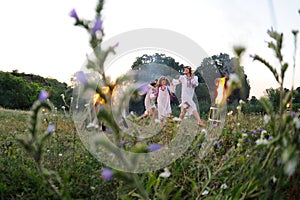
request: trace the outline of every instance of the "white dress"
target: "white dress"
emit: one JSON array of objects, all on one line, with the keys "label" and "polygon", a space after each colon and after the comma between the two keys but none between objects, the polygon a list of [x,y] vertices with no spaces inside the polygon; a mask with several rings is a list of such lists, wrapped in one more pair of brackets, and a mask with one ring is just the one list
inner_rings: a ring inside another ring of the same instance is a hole
[{"label": "white dress", "polygon": [[158,107],[158,119],[161,120],[162,120],[167,117],[171,114],[170,96],[170,95],[166,86],[164,90],[160,87],[158,89],[157,105]]},{"label": "white dress", "polygon": [[155,102],[156,96],[157,91],[155,87],[154,87],[149,84],[147,90],[147,92],[145,98],[144,105],[145,103],[145,108],[146,112],[151,113],[151,112],[153,108],[156,108]]},{"label": "white dress", "polygon": [[196,76],[192,77],[194,78],[189,78],[185,75],[181,75],[178,80],[174,80],[172,81],[173,85],[182,84],[181,99],[181,105],[179,106],[186,106],[185,102],[186,103],[188,104],[187,109],[187,114],[190,115],[194,112],[192,111],[197,111],[197,108],[195,103],[193,100],[195,88],[199,84],[198,81],[198,77]]}]

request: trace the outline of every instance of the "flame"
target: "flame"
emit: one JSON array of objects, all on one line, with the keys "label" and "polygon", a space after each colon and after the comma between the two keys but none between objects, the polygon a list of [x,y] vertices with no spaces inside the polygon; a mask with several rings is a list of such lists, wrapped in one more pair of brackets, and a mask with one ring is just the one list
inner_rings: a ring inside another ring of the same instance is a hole
[{"label": "flame", "polygon": [[289,109],[291,106],[291,102],[288,102],[286,105],[286,109]]},{"label": "flame", "polygon": [[103,86],[102,89],[103,94],[108,94],[109,90],[110,90],[108,86]]},{"label": "flame", "polygon": [[106,101],[102,98],[101,98],[99,93],[95,93],[97,94],[94,94],[93,99],[93,105],[95,106],[99,104],[104,104],[105,102]]},{"label": "flame", "polygon": [[216,81],[216,93],[215,104],[217,105],[223,103],[224,99],[225,89],[225,85],[226,77],[221,77],[223,78],[218,78]]}]

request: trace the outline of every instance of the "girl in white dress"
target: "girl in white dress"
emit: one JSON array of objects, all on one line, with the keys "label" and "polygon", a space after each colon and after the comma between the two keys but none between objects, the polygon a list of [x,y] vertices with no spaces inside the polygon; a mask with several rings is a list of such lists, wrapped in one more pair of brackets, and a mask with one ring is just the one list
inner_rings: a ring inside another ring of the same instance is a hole
[{"label": "girl in white dress", "polygon": [[171,114],[170,95],[170,89],[168,86],[169,81],[164,77],[162,77],[159,79],[158,86],[157,103],[158,109],[158,118],[161,122]]},{"label": "girl in white dress", "polygon": [[157,93],[156,84],[157,80],[155,80],[147,86],[147,90],[144,102],[145,108],[145,112],[143,116],[144,117],[149,117],[147,116],[152,115],[152,117],[151,121],[153,124],[156,118],[156,113],[157,111],[155,103]]},{"label": "girl in white dress", "polygon": [[183,119],[185,114],[187,113],[189,115],[193,114],[196,119],[199,126],[205,126],[203,122],[201,120],[199,115],[197,111],[196,105],[193,99],[195,87],[198,86],[198,77],[192,74],[192,70],[190,66],[186,66],[184,69],[184,75],[181,75],[178,80],[173,79],[172,83],[173,85],[182,84],[181,99],[181,104],[179,105],[181,108],[181,112],[179,116],[180,119]]}]

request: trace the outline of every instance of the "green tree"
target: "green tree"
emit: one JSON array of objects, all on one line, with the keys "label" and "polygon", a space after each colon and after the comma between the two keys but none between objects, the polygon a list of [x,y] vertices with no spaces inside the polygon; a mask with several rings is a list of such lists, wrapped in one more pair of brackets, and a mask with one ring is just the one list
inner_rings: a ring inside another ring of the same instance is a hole
[{"label": "green tree", "polygon": [[[219,73],[221,77],[226,77],[227,81],[228,79],[230,74],[238,72],[236,70],[236,58],[230,58],[229,54],[223,53],[218,54],[220,55],[214,55],[211,57],[205,58],[197,70],[202,71],[209,71],[206,69],[214,69],[217,75]],[[250,89],[251,89],[247,75],[246,75],[243,70],[244,77],[242,81],[243,85],[244,86],[240,89],[235,89],[229,97],[228,99],[228,103],[231,104],[237,104],[237,102],[241,99],[245,101],[249,98]],[[220,78],[218,77],[212,77],[210,78],[206,78],[213,82],[209,83],[210,84],[214,84],[214,82],[215,78]],[[205,74],[205,76],[215,76],[212,74]]]}]

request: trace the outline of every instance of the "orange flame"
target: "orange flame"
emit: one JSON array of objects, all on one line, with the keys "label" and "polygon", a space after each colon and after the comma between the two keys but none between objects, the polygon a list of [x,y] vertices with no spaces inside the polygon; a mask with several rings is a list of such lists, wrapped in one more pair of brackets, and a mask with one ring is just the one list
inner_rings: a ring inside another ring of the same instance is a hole
[{"label": "orange flame", "polygon": [[286,109],[290,109],[291,105],[291,102],[288,102],[286,105]]},{"label": "orange flame", "polygon": [[226,77],[224,77],[216,79],[216,93],[215,104],[217,105],[223,103],[224,99],[225,91],[225,87]]},{"label": "orange flame", "polygon": [[97,94],[94,94],[93,99],[93,105],[96,106],[99,104],[104,104],[105,102],[106,101],[102,98],[101,98],[99,93],[95,93]]}]

